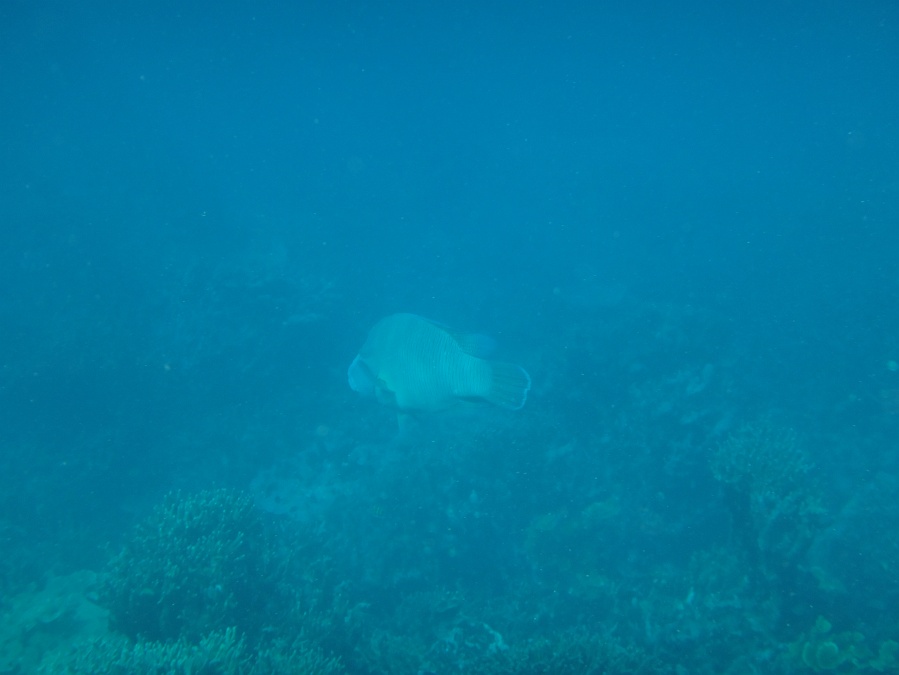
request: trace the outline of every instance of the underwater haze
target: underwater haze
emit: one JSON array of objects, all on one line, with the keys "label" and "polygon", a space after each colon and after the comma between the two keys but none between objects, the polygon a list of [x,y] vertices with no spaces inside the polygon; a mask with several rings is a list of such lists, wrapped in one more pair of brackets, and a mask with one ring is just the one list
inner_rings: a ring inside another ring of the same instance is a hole
[{"label": "underwater haze", "polygon": [[[79,2],[8,0],[0,9],[0,673],[410,673],[899,673],[899,4],[890,1],[614,2]],[[414,315],[419,336],[403,335],[357,360],[373,327],[391,315]],[[437,380],[450,352],[456,373],[481,368],[468,387]],[[488,394],[500,363],[509,391]]]}]

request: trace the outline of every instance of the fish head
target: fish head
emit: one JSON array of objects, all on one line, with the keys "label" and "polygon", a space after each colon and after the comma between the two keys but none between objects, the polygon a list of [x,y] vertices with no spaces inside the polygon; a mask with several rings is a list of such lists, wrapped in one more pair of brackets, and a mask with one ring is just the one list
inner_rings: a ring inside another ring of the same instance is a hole
[{"label": "fish head", "polygon": [[373,396],[380,404],[392,407],[397,407],[396,395],[384,380],[377,377],[361,355],[357,355],[348,369],[347,375],[350,388],[364,396]]},{"label": "fish head", "polygon": [[376,379],[371,371],[358,354],[349,367],[347,374],[349,386],[358,393],[365,396],[370,396],[375,394]]}]

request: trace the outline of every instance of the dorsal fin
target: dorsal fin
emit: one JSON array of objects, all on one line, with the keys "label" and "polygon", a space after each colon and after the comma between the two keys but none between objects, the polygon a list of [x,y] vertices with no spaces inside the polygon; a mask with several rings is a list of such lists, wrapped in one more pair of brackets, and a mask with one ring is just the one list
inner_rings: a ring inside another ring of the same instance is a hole
[{"label": "dorsal fin", "polygon": [[471,356],[478,358],[489,358],[494,352],[496,347],[496,343],[494,339],[486,335],[475,333],[468,333],[455,330],[440,322],[430,319],[424,319],[447,333],[458,344],[462,351]]},{"label": "dorsal fin", "polygon": [[465,353],[474,357],[484,359],[489,358],[495,350],[496,344],[494,340],[488,336],[482,334],[470,333],[461,333],[452,331],[448,331],[454,340]]}]

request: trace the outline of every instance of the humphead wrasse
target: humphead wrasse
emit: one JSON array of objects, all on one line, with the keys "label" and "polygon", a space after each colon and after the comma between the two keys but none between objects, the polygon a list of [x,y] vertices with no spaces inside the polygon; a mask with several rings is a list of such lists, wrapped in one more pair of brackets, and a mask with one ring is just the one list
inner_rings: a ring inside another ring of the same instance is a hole
[{"label": "humphead wrasse", "polygon": [[531,382],[528,373],[518,365],[486,359],[492,348],[492,341],[484,336],[460,333],[438,323],[413,314],[394,314],[381,320],[371,329],[364,345],[348,369],[348,380],[351,388],[363,395],[373,395],[380,403],[393,407],[402,412],[428,412],[452,409],[466,402],[486,402],[512,410],[520,409],[525,403]]}]

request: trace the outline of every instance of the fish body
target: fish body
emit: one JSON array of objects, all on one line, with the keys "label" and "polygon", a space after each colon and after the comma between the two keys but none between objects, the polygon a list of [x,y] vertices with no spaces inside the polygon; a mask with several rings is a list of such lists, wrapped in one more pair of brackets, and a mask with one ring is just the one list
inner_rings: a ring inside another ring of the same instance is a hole
[{"label": "fish body", "polygon": [[351,388],[363,395],[373,395],[380,403],[394,407],[400,411],[438,411],[450,409],[471,401],[489,402],[511,410],[520,409],[525,403],[531,382],[528,373],[518,365],[486,359],[493,342],[484,336],[460,333],[438,323],[414,314],[394,314],[381,320],[371,329],[364,345],[348,369],[348,380]]}]

